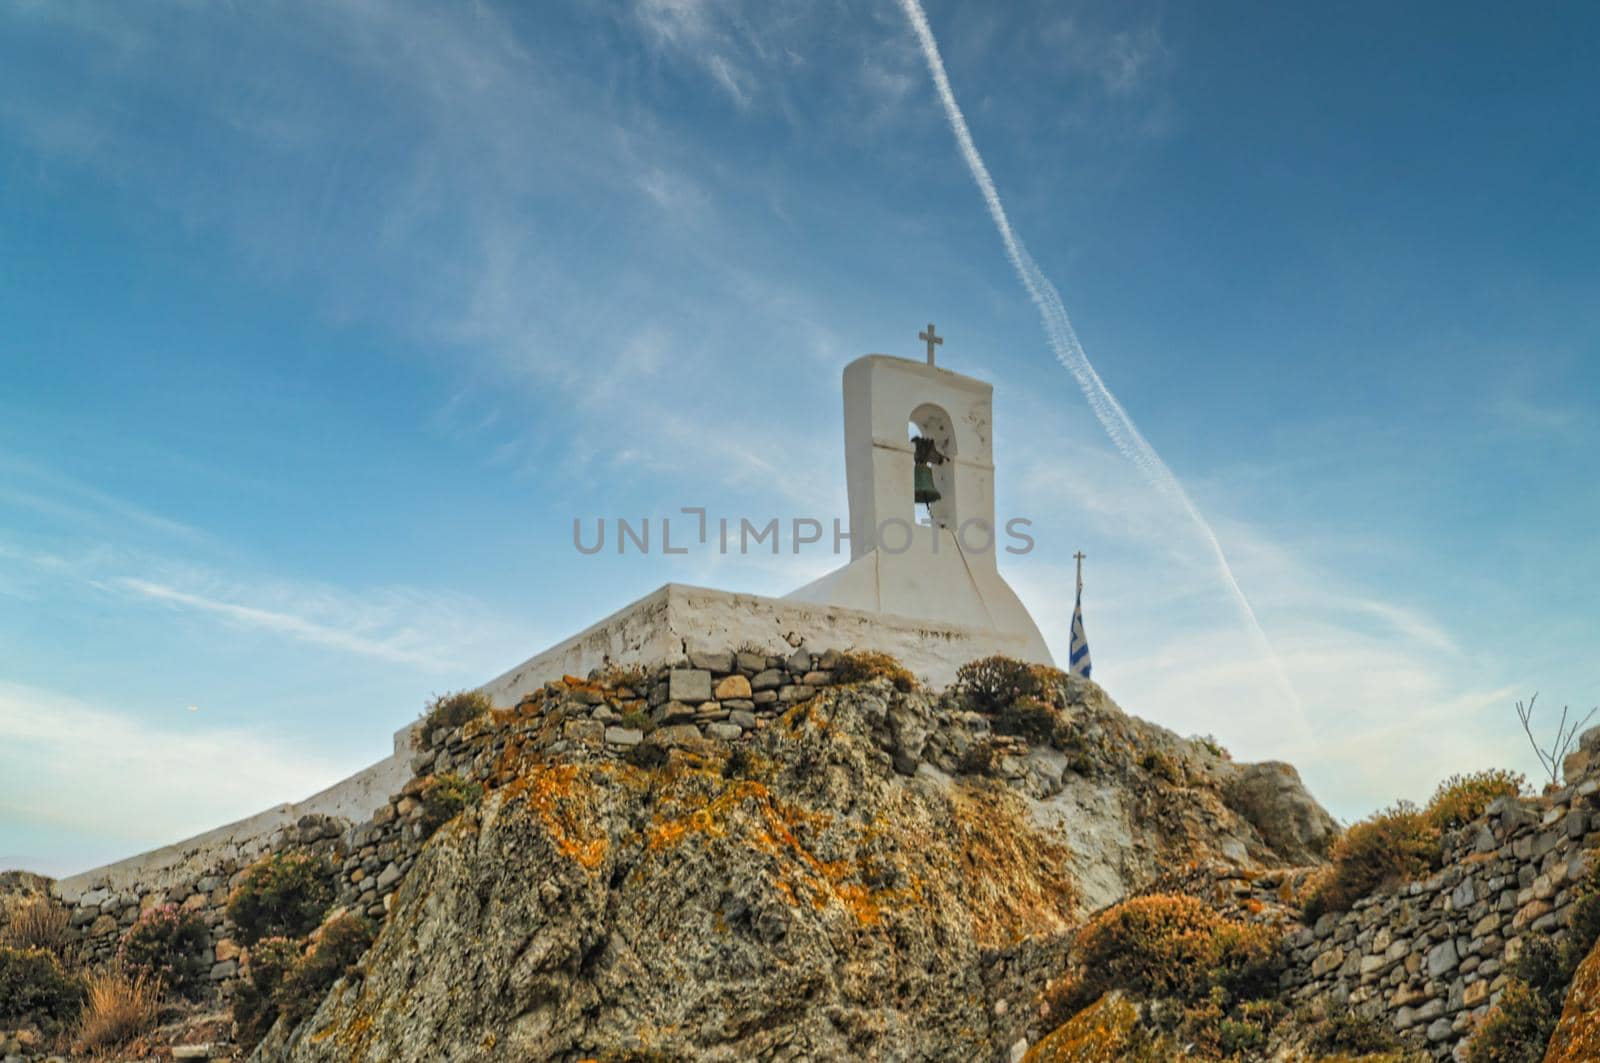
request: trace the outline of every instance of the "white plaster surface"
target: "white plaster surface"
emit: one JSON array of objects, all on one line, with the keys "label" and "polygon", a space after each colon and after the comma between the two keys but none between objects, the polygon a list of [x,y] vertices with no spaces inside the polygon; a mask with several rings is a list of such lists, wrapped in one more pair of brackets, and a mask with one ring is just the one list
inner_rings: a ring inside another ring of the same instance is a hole
[{"label": "white plaster surface", "polygon": [[692,652],[754,647],[770,654],[789,655],[799,645],[818,653],[828,650],[874,650],[891,654],[922,679],[936,688],[948,685],[961,663],[996,652],[1028,659],[1030,646],[1026,633],[1004,633],[991,626],[971,628],[832,605],[722,591],[669,583],[578,634],[504,673],[482,687],[498,707],[510,707],[522,696],[563,675],[585,676],[593,668],[662,663]]}]

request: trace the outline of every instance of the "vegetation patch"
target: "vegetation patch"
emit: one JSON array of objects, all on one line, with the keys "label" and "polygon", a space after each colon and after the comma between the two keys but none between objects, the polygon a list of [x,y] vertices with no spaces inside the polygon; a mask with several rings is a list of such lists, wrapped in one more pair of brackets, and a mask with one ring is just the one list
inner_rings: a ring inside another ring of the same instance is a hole
[{"label": "vegetation patch", "polygon": [[376,937],[374,929],[367,920],[348,913],[340,913],[324,924],[313,938],[311,945],[282,976],[273,995],[274,1003],[290,1023],[297,1024],[312,1014],[333,984],[351,971]]},{"label": "vegetation patch", "polygon": [[1453,775],[1438,786],[1426,809],[1426,814],[1430,824],[1441,831],[1457,829],[1481,817],[1491,802],[1500,797],[1517,797],[1525,790],[1525,778],[1519,774],[1497,768],[1473,773]]},{"label": "vegetation patch", "polygon": [[419,798],[422,806],[421,829],[425,835],[429,835],[467,808],[477,804],[483,793],[483,786],[476,781],[467,779],[455,773],[442,773],[430,777],[420,791]]},{"label": "vegetation patch", "polygon": [[144,972],[168,990],[187,996],[196,996],[204,987],[204,976],[208,969],[210,938],[204,920],[196,913],[180,912],[176,906],[168,904],[152,908],[143,913],[124,935],[119,948],[119,957],[126,968],[133,972]]},{"label": "vegetation patch", "polygon": [[237,928],[236,937],[242,944],[250,945],[266,937],[301,937],[319,924],[334,899],[334,870],[326,858],[302,853],[281,853],[268,856],[251,867],[228,900],[227,915]]},{"label": "vegetation patch", "polygon": [[1268,987],[1281,933],[1272,928],[1227,918],[1198,899],[1184,895],[1157,895],[1128,899],[1101,912],[1080,931],[1075,944],[1075,958],[1084,971],[1081,980],[1084,994],[1092,996],[1110,989],[1123,989],[1146,995],[1196,1000],[1214,987],[1239,997],[1257,995]]},{"label": "vegetation patch", "polygon": [[47,949],[36,947],[21,949],[0,946],[0,1020],[17,1021],[29,1020],[42,1021],[46,1025],[67,1023],[77,1016],[82,1005],[84,993],[83,983],[64,969],[59,958]]},{"label": "vegetation patch", "polygon": [[0,945],[16,949],[44,948],[59,953],[66,942],[70,915],[66,908],[47,897],[37,896],[24,899],[11,908],[9,915],[0,930]]},{"label": "vegetation patch", "polygon": [[999,713],[1021,697],[1041,697],[1045,692],[1045,676],[1038,667],[1003,655],[994,655],[963,664],[958,670],[953,689],[972,710],[992,715]]},{"label": "vegetation patch", "polygon": [[89,973],[85,979],[86,995],[77,1035],[78,1046],[91,1052],[99,1052],[125,1045],[149,1032],[156,1026],[161,1000],[161,980],[148,969],[129,970],[119,965]]},{"label": "vegetation patch", "polygon": [[1311,886],[1304,904],[1305,919],[1312,922],[1324,912],[1348,910],[1355,902],[1381,888],[1391,888],[1424,876],[1436,868],[1440,857],[1440,832],[1427,813],[1406,802],[1401,802],[1349,827],[1335,842],[1330,853],[1331,867]]},{"label": "vegetation patch", "polygon": [[1058,1027],[1030,1048],[1023,1058],[1023,1063],[1163,1063],[1181,1057],[1176,1048],[1165,1040],[1155,1037],[1140,1026],[1138,1008],[1118,992],[1105,995]]},{"label": "vegetation patch", "polygon": [[299,958],[300,948],[297,942],[283,937],[272,937],[260,940],[250,949],[243,978],[236,990],[233,1007],[236,1040],[246,1049],[253,1047],[267,1034],[279,1014],[277,999],[279,989],[285,977]]},{"label": "vegetation patch", "polygon": [[885,653],[868,651],[855,651],[842,654],[834,670],[834,677],[839,683],[848,684],[864,682],[880,677],[888,679],[895,689],[903,693],[910,693],[918,688],[917,678],[895,658]]},{"label": "vegetation patch", "polygon": [[413,745],[419,748],[425,747],[437,729],[454,729],[491,711],[494,706],[487,695],[477,690],[464,690],[435,696],[425,707],[419,724],[413,733]]}]

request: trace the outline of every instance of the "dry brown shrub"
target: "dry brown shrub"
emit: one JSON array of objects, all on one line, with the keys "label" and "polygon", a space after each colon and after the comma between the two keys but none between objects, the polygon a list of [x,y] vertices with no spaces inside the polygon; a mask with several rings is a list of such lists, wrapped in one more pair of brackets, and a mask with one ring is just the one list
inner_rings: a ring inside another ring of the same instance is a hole
[{"label": "dry brown shrub", "polygon": [[45,897],[33,897],[22,901],[11,910],[9,917],[0,929],[0,944],[18,949],[43,948],[59,954],[67,940],[69,914],[66,908]]},{"label": "dry brown shrub", "polygon": [[135,973],[113,966],[85,975],[86,996],[77,1039],[83,1047],[92,1051],[123,1045],[155,1028],[160,1002],[160,982],[143,970]]}]

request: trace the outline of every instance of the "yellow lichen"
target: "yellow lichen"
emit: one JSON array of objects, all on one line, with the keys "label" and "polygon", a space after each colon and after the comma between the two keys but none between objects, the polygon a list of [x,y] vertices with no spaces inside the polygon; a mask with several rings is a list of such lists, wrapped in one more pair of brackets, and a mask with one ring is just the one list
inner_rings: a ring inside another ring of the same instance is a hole
[{"label": "yellow lichen", "polygon": [[1564,1007],[1544,1058],[1544,1063],[1580,1063],[1600,1058],[1600,946],[1596,946],[1579,966],[1566,996]]}]

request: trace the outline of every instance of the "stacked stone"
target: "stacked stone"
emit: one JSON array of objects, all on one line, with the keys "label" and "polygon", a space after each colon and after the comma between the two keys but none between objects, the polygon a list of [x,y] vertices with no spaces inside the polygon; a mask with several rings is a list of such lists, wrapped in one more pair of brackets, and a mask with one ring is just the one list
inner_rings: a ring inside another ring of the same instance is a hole
[{"label": "stacked stone", "polygon": [[1576,887],[1589,875],[1593,849],[1600,844],[1600,779],[1591,776],[1538,799],[1499,798],[1490,805],[1483,817],[1452,835],[1443,869],[1424,881],[1410,883],[1395,893],[1362,899],[1349,913],[1329,913],[1287,938],[1290,964],[1282,983],[1297,1002],[1352,1007],[1422,1041],[1437,1059],[1450,1058],[1500,997],[1522,948],[1533,938],[1560,938],[1568,925]]},{"label": "stacked stone", "polygon": [[413,863],[423,840],[419,821],[421,806],[417,796],[426,778],[418,776],[409,781],[402,791],[376,812],[371,820],[354,828],[348,838],[349,854],[342,865],[339,904],[349,910],[359,912],[376,921],[381,920],[391,905],[393,892]]},{"label": "stacked stone", "polygon": [[172,903],[180,912],[199,914],[210,932],[211,963],[207,978],[228,993],[230,980],[238,973],[241,950],[233,937],[233,926],[226,916],[227,900],[252,863],[268,854],[289,851],[312,851],[338,859],[344,854],[346,820],[319,815],[306,815],[296,823],[275,830],[261,851],[244,857],[236,853],[221,856],[213,865],[194,875],[162,887],[134,886],[114,889],[109,882],[97,883],[77,898],[70,911],[69,926],[76,933],[75,942],[89,961],[97,963],[114,959],[124,935],[142,913]]},{"label": "stacked stone", "polygon": [[412,760],[413,779],[369,820],[348,835],[348,854],[341,867],[339,904],[380,920],[391,906],[393,894],[425,842],[421,793],[431,778],[451,772],[491,788],[512,781],[517,766],[506,763],[505,754],[512,743],[525,752],[568,759],[626,757],[643,744],[668,749],[734,743],[764,727],[781,712],[833,685],[841,654],[833,650],[814,655],[802,647],[784,657],[752,652],[694,653],[644,674],[641,681],[593,673],[586,679],[566,677],[524,697],[511,713],[495,712],[455,728],[434,728]]},{"label": "stacked stone", "polygon": [[[833,649],[815,657],[802,647],[785,658],[750,652],[695,653],[688,656],[685,667],[672,667],[657,675],[648,692],[649,719],[659,728],[695,727],[697,736],[731,742],[765,725],[772,717],[834,683],[834,671],[842,656]],[[612,727],[605,736],[608,745],[636,745],[645,738],[641,732]],[[690,738],[689,731],[676,731],[665,738]]]}]

